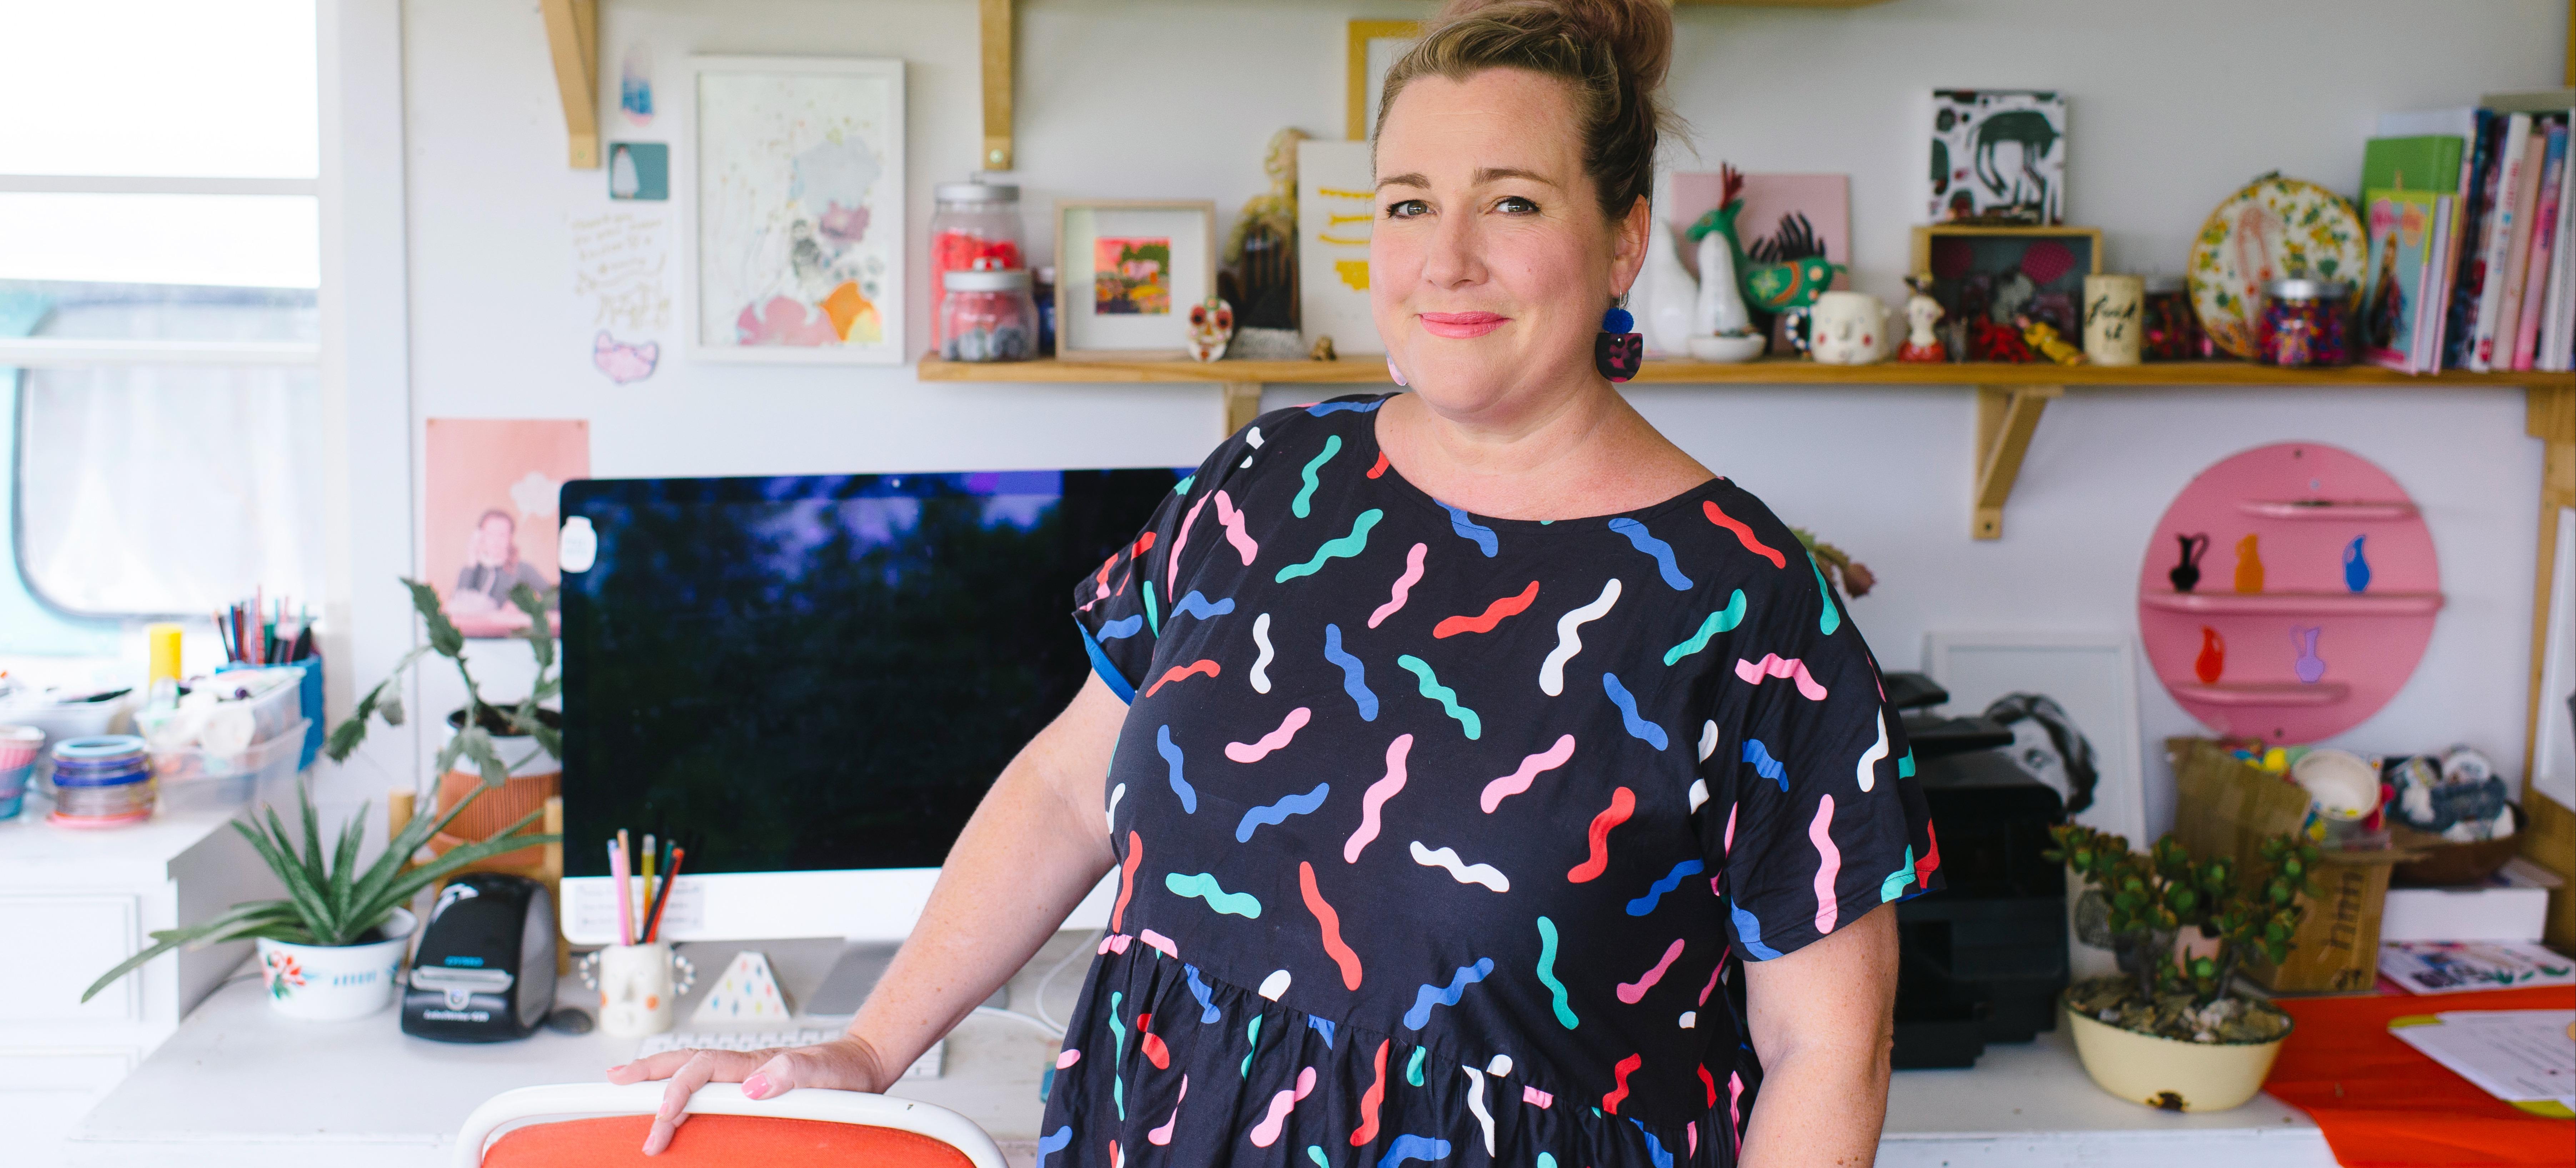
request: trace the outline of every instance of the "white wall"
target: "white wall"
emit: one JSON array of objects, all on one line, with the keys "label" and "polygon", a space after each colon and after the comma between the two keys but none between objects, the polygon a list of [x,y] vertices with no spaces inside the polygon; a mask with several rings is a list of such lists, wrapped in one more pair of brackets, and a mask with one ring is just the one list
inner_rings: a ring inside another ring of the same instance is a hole
[{"label": "white wall", "polygon": [[[2334,442],[2381,463],[2418,497],[2439,544],[2450,603],[2413,683],[2345,741],[2365,749],[2426,749],[2466,740],[2513,766],[2522,746],[2539,445],[2524,437],[2521,393],[2507,390],[2080,390],[2047,412],[1997,543],[1968,540],[1973,398],[1965,389],[1643,387],[1630,395],[1678,443],[1869,563],[1885,583],[1854,611],[1889,668],[1915,665],[1926,629],[2134,629],[2134,576],[2155,516],[2194,472],[2237,449],[2283,439]],[[2175,271],[2208,208],[2264,169],[2349,187],[2375,113],[2557,83],[2567,12],[2556,0],[2161,0],[1901,0],[1860,11],[1684,9],[1673,95],[1698,132],[1699,166],[1851,174],[1856,278],[1863,289],[1896,296],[1923,190],[1926,93],[1934,87],[2056,87],[2071,101],[2069,221],[2105,226],[2113,269]],[[598,476],[1194,463],[1219,435],[1217,395],[1193,387],[923,385],[907,370],[815,370],[692,363],[670,354],[654,378],[621,389],[589,367],[591,318],[572,295],[568,217],[608,207],[602,173],[566,169],[561,118],[534,0],[416,0],[404,10],[412,444],[425,417],[589,417]],[[1213,198],[1227,213],[1263,188],[1261,145],[1281,125],[1332,135],[1342,123],[1344,21],[1422,15],[1428,4],[1025,1],[1019,27],[1019,163],[1034,249],[1053,247],[1042,209],[1057,196]],[[611,3],[602,14],[606,103],[628,44],[652,46],[662,117],[640,130],[610,115],[610,140],[668,141],[689,52],[899,56],[910,62],[910,227],[918,263],[933,183],[966,177],[980,145],[974,5],[962,0],[772,0]],[[2148,677],[2141,677],[2151,823],[2168,822],[2169,787],[2154,743],[2194,726]],[[358,572],[361,590],[404,570],[408,562]],[[1291,385],[1268,395],[1273,406],[1315,396]]]}]

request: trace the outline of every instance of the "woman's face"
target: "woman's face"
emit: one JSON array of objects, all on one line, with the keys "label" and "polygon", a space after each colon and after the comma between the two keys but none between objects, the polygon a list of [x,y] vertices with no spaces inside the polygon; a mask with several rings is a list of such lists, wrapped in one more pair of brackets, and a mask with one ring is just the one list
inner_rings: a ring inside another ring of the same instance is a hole
[{"label": "woman's face", "polygon": [[479,563],[492,566],[503,564],[511,557],[514,526],[507,518],[495,516],[487,518],[478,526],[474,547],[475,555]]},{"label": "woman's face", "polygon": [[1617,226],[1605,220],[1583,161],[1568,87],[1555,79],[1517,69],[1488,69],[1460,82],[1429,75],[1406,84],[1387,114],[1376,144],[1377,214],[1370,245],[1372,310],[1379,332],[1411,386],[1442,412],[1471,413],[1490,408],[1524,387],[1561,384],[1569,374],[1590,375],[1593,340],[1614,294],[1624,293],[1641,263],[1647,218],[1641,208]]}]

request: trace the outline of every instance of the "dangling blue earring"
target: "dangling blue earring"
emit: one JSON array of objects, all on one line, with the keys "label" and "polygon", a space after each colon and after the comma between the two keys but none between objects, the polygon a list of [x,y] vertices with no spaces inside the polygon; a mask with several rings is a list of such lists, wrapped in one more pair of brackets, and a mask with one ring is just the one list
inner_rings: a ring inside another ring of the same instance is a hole
[{"label": "dangling blue earring", "polygon": [[1602,317],[1601,332],[1596,336],[1595,355],[1596,370],[1606,379],[1615,383],[1629,381],[1640,369],[1643,349],[1642,336],[1633,330],[1633,316],[1623,308],[1613,307]]}]

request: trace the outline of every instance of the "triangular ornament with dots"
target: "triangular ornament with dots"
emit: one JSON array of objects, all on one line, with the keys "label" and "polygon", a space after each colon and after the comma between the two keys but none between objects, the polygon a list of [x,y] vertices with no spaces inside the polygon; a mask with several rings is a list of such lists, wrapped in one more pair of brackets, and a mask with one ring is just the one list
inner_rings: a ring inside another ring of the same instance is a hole
[{"label": "triangular ornament with dots", "polygon": [[793,1011],[764,954],[758,951],[739,951],[692,1015],[692,1025],[744,1022],[787,1022]]}]

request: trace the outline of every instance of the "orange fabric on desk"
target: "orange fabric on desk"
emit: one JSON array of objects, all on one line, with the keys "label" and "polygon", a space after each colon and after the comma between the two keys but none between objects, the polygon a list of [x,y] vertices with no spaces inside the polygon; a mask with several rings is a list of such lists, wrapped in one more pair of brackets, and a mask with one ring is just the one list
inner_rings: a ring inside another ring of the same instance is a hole
[{"label": "orange fabric on desk", "polygon": [[717,1166],[759,1165],[763,1168],[821,1168],[825,1166],[864,1166],[868,1168],[972,1168],[970,1159],[946,1143],[913,1132],[825,1121],[704,1113],[690,1117],[661,1156],[647,1158],[639,1151],[652,1122],[652,1116],[618,1116],[559,1121],[513,1129],[492,1143],[481,1162],[484,1168],[586,1168],[597,1165],[649,1165],[653,1168],[713,1168]]},{"label": "orange fabric on desk", "polygon": [[2297,1021],[2264,1085],[2269,1094],[2305,1110],[2319,1124],[2342,1168],[2477,1168],[2576,1164],[2576,1122],[2538,1117],[2511,1107],[2387,1032],[2389,1022],[2397,1017],[2454,1011],[2576,1008],[2576,986],[2444,994],[2277,1000]]}]

